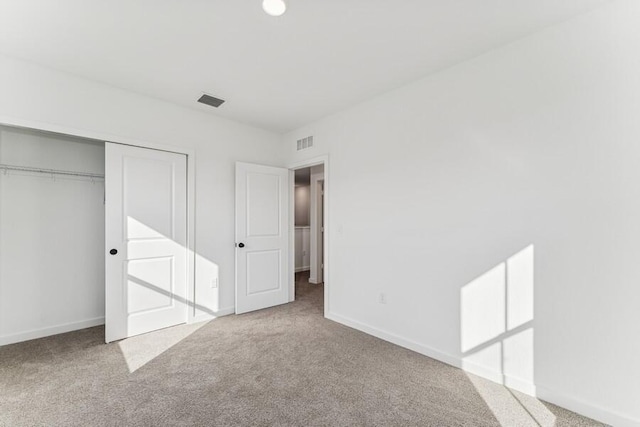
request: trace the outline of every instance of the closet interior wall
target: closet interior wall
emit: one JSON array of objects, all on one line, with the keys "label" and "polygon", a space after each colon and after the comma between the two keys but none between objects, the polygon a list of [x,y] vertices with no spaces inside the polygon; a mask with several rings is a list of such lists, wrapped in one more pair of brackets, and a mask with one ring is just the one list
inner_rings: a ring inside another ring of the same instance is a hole
[{"label": "closet interior wall", "polygon": [[104,179],[104,143],[71,137],[22,129],[0,126],[0,164],[30,168],[85,173],[96,176],[80,176],[32,171],[0,170],[0,345],[79,329],[104,323]]}]

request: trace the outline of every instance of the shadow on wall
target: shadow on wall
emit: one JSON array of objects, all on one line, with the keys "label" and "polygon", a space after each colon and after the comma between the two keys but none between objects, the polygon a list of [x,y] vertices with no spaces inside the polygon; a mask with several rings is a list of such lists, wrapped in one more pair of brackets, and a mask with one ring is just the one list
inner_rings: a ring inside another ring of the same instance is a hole
[{"label": "shadow on wall", "polygon": [[[489,378],[498,383],[531,395],[535,395],[534,372],[534,245],[531,244],[464,286],[460,289],[462,367],[466,371]],[[538,399],[526,399],[526,403],[505,387],[501,391],[502,397],[487,391],[471,378],[476,387],[503,426],[514,421],[514,416],[527,423],[533,422],[537,425],[554,425],[555,416]],[[503,412],[505,399],[512,401],[510,413]]]}]

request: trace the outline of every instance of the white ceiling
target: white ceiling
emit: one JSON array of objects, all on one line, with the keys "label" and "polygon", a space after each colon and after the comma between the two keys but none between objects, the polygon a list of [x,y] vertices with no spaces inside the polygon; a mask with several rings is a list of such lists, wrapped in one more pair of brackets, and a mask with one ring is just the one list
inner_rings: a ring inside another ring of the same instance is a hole
[{"label": "white ceiling", "polygon": [[[0,0],[0,52],[178,104],[279,132],[287,131],[464,60],[586,11],[607,0],[289,0],[289,9],[283,17],[270,17],[262,11],[260,0]],[[195,103],[203,91],[228,101],[218,110]]]}]

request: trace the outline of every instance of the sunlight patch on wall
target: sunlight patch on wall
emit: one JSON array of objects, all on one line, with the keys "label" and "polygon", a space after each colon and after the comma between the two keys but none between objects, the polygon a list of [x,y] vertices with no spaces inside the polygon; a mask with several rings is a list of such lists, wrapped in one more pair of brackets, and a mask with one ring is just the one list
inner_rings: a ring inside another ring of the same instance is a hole
[{"label": "sunlight patch on wall", "polygon": [[527,391],[533,393],[533,365],[534,343],[533,323],[534,311],[534,245],[530,245],[489,270],[463,287],[460,292],[461,316],[461,351],[463,355],[463,366],[470,371],[482,371],[482,375],[506,385],[512,385],[519,389],[530,387]]},{"label": "sunlight patch on wall", "polygon": [[505,264],[502,263],[485,273],[462,288],[461,293],[461,351],[467,352],[499,336],[505,332],[505,294],[506,290],[505,283]]},{"label": "sunlight patch on wall", "polygon": [[[460,293],[461,339],[462,367],[467,371],[528,394],[535,395],[534,362],[534,246],[531,244],[462,287]],[[478,390],[497,417],[506,410],[510,416],[524,411],[527,417],[538,425],[535,418],[506,387],[500,387],[489,394]],[[539,402],[535,400],[530,403],[548,421],[554,416]],[[502,425],[527,425],[520,422]]]},{"label": "sunlight patch on wall", "polygon": [[508,259],[506,272],[507,300],[506,312],[507,318],[507,329],[511,330],[520,326],[534,319],[534,247],[531,245]]}]

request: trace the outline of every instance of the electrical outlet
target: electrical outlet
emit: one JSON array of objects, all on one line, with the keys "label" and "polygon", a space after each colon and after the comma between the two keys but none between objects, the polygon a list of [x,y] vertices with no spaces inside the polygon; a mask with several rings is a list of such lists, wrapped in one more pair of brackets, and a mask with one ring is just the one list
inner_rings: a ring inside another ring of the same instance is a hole
[{"label": "electrical outlet", "polygon": [[211,288],[213,289],[218,288],[218,278],[216,277],[214,277],[211,282]]},{"label": "electrical outlet", "polygon": [[385,293],[380,293],[379,296],[378,300],[380,304],[386,304],[387,302],[387,298]]}]

